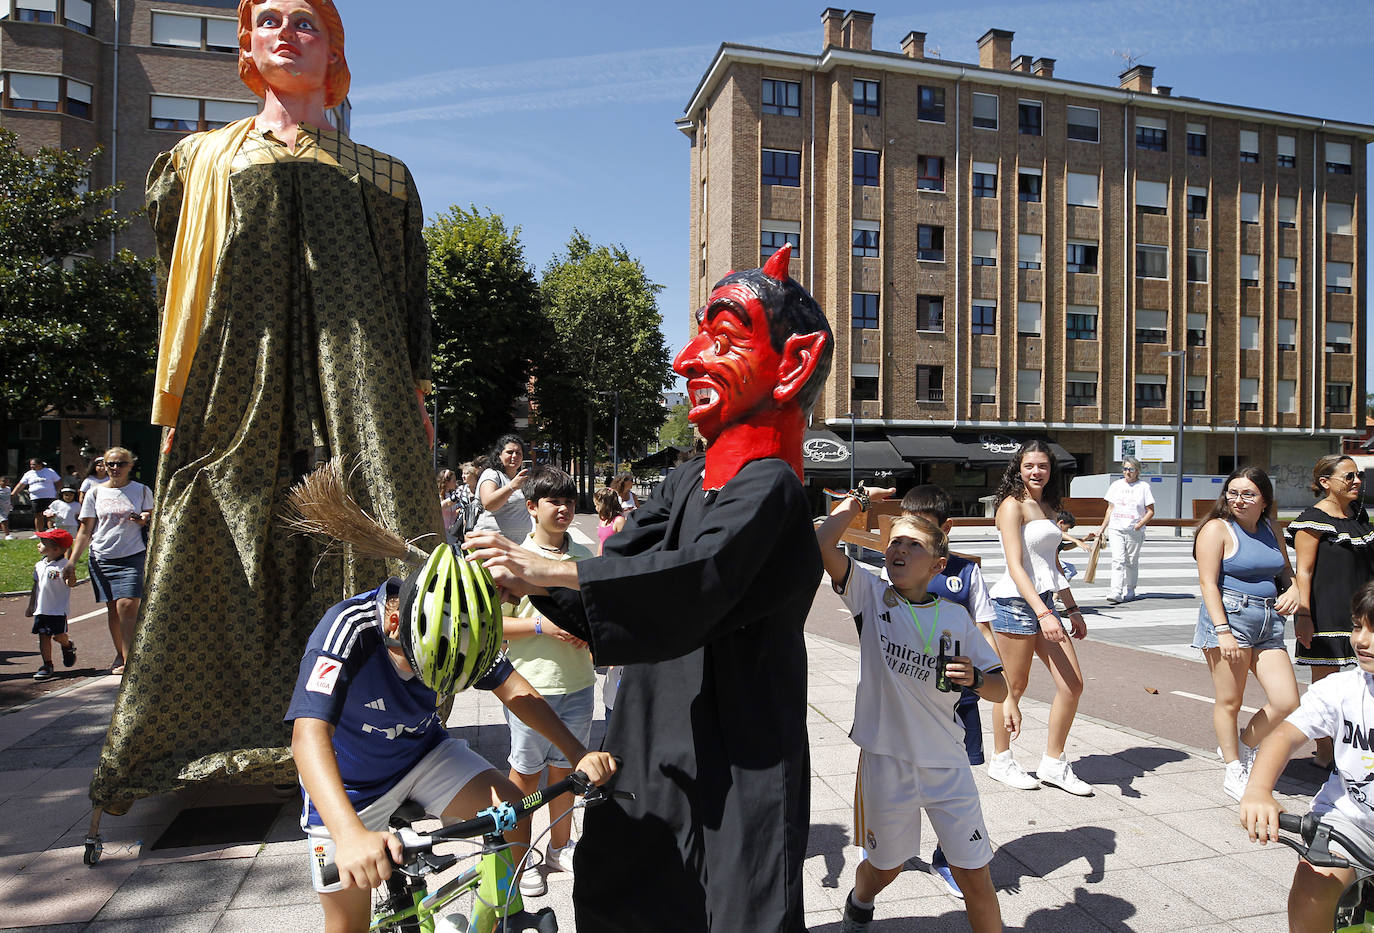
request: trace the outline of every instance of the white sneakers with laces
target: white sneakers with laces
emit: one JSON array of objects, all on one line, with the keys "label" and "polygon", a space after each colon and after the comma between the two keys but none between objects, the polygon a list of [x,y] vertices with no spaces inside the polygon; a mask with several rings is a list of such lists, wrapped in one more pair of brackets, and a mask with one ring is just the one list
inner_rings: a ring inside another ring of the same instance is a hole
[{"label": "white sneakers with laces", "polygon": [[989,777],[995,780],[1014,788],[1024,790],[1037,789],[1040,785],[1040,781],[1026,773],[1014,759],[1010,750],[994,755],[988,766],[987,772]]},{"label": "white sneakers with laces", "polygon": [[573,863],[573,858],[576,840],[570,840],[564,847],[560,848],[549,845],[546,851],[545,865],[552,871],[562,871],[570,873],[574,872]]},{"label": "white sneakers with laces", "polygon": [[547,885],[537,867],[527,866],[521,875],[518,886],[522,897],[536,897],[544,895],[547,890]]},{"label": "white sneakers with laces", "polygon": [[1093,796],[1093,787],[1075,775],[1066,755],[1062,755],[1057,759],[1043,756],[1036,774],[1041,784],[1057,787],[1069,793],[1079,796]]},{"label": "white sneakers with laces", "polygon": [[1248,783],[1249,773],[1243,763],[1240,759],[1226,763],[1223,785],[1224,792],[1238,803],[1241,799]]}]

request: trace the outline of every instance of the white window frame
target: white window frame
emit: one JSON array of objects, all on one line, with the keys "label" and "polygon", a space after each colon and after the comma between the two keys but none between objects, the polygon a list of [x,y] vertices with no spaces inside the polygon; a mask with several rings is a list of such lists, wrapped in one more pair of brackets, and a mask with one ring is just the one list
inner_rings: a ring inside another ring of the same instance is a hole
[{"label": "white window frame", "polygon": [[[1160,245],[1137,243],[1135,248],[1137,258],[1135,272],[1136,277],[1163,281],[1169,279],[1169,247]],[[1160,276],[1148,275],[1143,274],[1142,263],[1139,262],[1139,256],[1142,250],[1149,255],[1162,255],[1164,275]]]},{"label": "white window frame", "polygon": [[974,121],[973,125],[975,129],[997,130],[1000,122],[999,109],[1000,102],[998,94],[991,94],[980,92],[973,92],[972,111],[972,119],[978,119],[978,108],[979,98],[985,99],[990,98],[993,102],[993,126],[983,126]]},{"label": "white window frame", "polygon": [[[1066,105],[1066,138],[1072,141],[1096,144],[1100,142],[1101,131],[1100,122],[1100,111],[1096,108],[1074,105]],[[1069,135],[1068,130],[1069,126],[1088,126],[1089,122],[1077,121],[1073,119],[1075,112],[1081,115],[1092,114],[1091,123],[1095,132],[1095,137],[1090,139]]]}]

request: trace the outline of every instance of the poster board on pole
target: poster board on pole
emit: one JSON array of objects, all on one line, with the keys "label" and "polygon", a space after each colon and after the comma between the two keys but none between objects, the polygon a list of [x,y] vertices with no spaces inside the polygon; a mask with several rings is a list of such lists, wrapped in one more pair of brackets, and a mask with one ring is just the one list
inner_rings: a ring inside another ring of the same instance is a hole
[{"label": "poster board on pole", "polygon": [[1125,456],[1133,456],[1143,462],[1173,463],[1175,459],[1175,440],[1174,436],[1116,435],[1113,439],[1113,459],[1119,463]]}]

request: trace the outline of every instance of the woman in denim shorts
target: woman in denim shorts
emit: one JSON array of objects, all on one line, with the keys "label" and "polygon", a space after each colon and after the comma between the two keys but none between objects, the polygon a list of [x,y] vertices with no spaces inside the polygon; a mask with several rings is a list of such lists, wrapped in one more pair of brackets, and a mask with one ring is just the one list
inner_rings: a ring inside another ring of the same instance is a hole
[{"label": "woman in denim shorts", "polygon": [[[1284,645],[1284,617],[1297,609],[1298,595],[1287,554],[1273,525],[1273,494],[1271,481],[1262,470],[1250,466],[1230,474],[1216,503],[1199,526],[1193,551],[1198,570],[1202,601],[1192,646],[1203,650],[1213,681],[1216,698],[1213,715],[1219,754],[1226,763],[1223,790],[1238,801],[1242,797],[1257,746],[1265,736],[1298,706],[1299,696],[1292,664]],[[1238,718],[1247,679],[1252,671],[1266,693],[1266,703],[1237,735]]]}]

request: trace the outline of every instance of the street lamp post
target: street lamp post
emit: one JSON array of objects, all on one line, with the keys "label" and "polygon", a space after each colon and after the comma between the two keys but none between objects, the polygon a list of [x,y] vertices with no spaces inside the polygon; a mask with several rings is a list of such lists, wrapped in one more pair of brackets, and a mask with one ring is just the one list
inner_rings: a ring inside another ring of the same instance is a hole
[{"label": "street lamp post", "polygon": [[855,489],[855,414],[852,410],[845,415],[850,421],[850,464],[849,489]]},{"label": "street lamp post", "polygon": [[[1183,517],[1183,452],[1186,403],[1187,360],[1188,349],[1174,350],[1161,354],[1166,357],[1178,357],[1180,361],[1180,373],[1178,397],[1177,452],[1176,457],[1176,518],[1181,521]],[[1181,537],[1182,530],[1181,524],[1175,527],[1175,537]]]},{"label": "street lamp post", "polygon": [[1233,463],[1232,467],[1233,471],[1238,468],[1239,464],[1238,457],[1238,429],[1240,422],[1236,419],[1220,422],[1225,426],[1233,426]]},{"label": "street lamp post", "polygon": [[603,397],[611,394],[614,398],[612,466],[611,473],[613,478],[619,471],[618,440],[619,396],[619,389],[613,390],[599,390],[597,394]]}]

